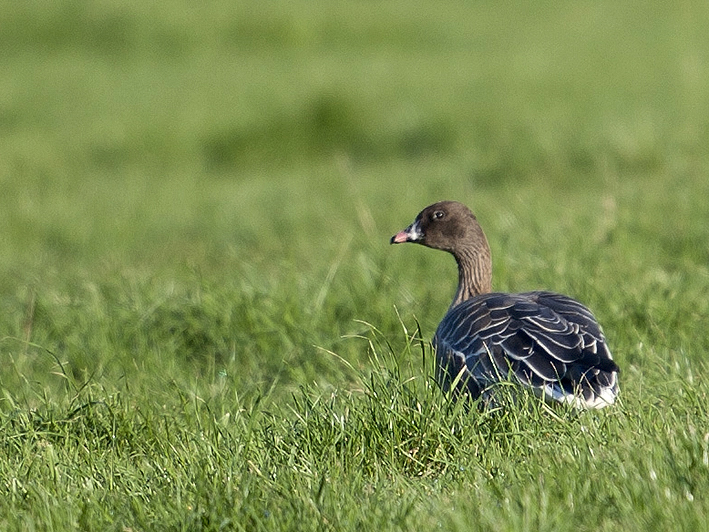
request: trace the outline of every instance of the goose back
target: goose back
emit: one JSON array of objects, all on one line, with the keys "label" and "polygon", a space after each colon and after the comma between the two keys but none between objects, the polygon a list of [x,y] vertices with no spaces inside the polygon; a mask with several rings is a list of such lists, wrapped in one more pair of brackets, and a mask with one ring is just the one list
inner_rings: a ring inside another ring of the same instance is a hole
[{"label": "goose back", "polygon": [[510,378],[533,389],[545,398],[588,408],[599,408],[613,403],[617,392],[617,366],[613,360],[603,332],[591,312],[582,304],[569,297],[554,293],[537,291],[517,294],[491,293],[475,296],[452,308],[440,323],[434,338],[438,367],[437,377],[444,390],[448,390],[453,382],[457,382],[457,391],[465,391],[473,397],[489,394],[494,384]]}]

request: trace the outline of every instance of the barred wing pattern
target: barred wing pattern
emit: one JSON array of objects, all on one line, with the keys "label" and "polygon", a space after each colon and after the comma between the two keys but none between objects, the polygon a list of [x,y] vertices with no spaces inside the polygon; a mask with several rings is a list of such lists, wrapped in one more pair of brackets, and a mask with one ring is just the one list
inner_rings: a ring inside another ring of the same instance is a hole
[{"label": "barred wing pattern", "polygon": [[601,408],[613,403],[618,392],[617,376],[618,368],[613,360],[600,327],[590,311],[580,303],[566,296],[548,292],[529,292],[518,294],[490,293],[476,296],[452,308],[438,327],[434,339],[438,364],[438,379],[445,391],[455,382],[457,391],[466,391],[475,398],[485,393],[491,385],[510,378],[530,387],[546,398],[587,408]]}]

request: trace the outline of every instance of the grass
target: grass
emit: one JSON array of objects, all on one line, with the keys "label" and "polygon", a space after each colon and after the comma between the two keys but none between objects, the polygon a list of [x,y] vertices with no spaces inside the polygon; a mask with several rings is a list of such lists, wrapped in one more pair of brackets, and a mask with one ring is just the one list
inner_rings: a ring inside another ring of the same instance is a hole
[{"label": "grass", "polygon": [[[707,8],[703,5],[626,2],[432,3],[378,2],[211,3],[197,10],[175,2],[21,2],[0,8],[0,250],[0,530],[287,530],[702,530],[709,519],[709,439],[706,318],[709,312],[709,161]],[[513,291],[545,288],[573,295],[589,305],[601,321],[621,370],[621,404],[597,413],[552,409],[525,395],[499,410],[480,413],[449,401],[434,385],[429,341],[453,294],[456,270],[449,256],[414,246],[390,248],[387,239],[427,204],[443,198],[463,200],[477,213],[492,245],[495,289]]]}]

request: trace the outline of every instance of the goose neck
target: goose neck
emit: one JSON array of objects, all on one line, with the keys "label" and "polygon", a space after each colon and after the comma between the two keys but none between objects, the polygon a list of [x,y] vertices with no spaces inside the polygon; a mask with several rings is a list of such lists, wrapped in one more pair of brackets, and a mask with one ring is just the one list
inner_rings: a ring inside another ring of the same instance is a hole
[{"label": "goose neck", "polygon": [[491,292],[491,264],[489,248],[484,247],[480,249],[463,249],[454,253],[455,258],[458,266],[459,279],[457,291],[454,299],[451,305],[451,308],[467,300],[480,294]]}]

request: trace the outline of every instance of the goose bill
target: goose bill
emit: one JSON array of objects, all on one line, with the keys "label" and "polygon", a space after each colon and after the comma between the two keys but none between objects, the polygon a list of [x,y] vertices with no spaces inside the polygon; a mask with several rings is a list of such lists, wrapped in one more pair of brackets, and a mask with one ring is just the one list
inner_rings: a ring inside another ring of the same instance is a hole
[{"label": "goose bill", "polygon": [[423,235],[420,229],[419,221],[416,221],[404,230],[399,232],[391,238],[390,244],[393,244],[409,242],[416,242],[422,239]]}]

